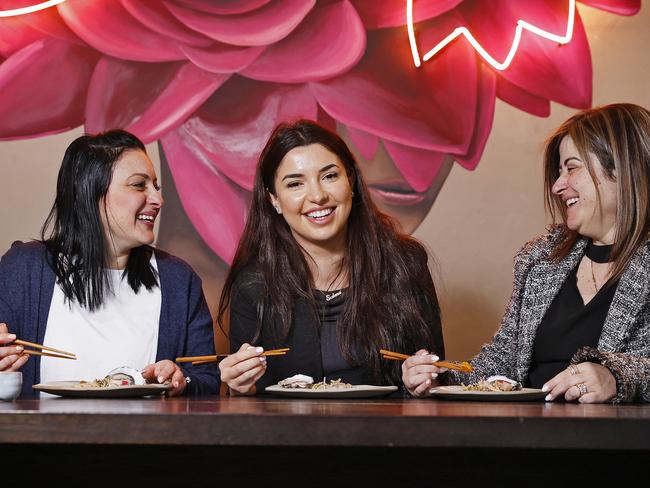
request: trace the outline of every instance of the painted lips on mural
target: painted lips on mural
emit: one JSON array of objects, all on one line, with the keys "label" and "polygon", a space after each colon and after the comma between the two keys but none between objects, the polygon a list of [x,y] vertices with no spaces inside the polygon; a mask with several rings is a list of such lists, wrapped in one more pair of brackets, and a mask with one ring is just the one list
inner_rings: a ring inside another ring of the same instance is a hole
[{"label": "painted lips on mural", "polygon": [[[591,106],[592,70],[588,43],[580,16],[576,15],[572,41],[564,46],[533,35],[523,35],[517,57],[506,71],[494,71],[464,40],[457,40],[419,68],[414,67],[406,29],[406,0],[158,0],[68,0],[58,6],[26,15],[0,19],[0,140],[31,138],[64,131],[83,125],[88,133],[119,127],[131,131],[147,142],[160,140],[185,211],[204,241],[226,262],[231,260],[244,223],[257,157],[272,128],[280,121],[305,117],[338,129],[355,147],[379,205],[390,213],[406,216],[408,230],[415,228],[426,214],[453,161],[470,170],[477,166],[491,129],[496,97],[535,116],[548,116],[551,100],[577,109]],[[568,0],[414,0],[415,37],[424,52],[459,26],[466,26],[495,59],[504,59],[511,45],[519,18],[548,31],[562,33],[567,29]],[[641,0],[584,0],[580,3],[621,15],[636,14]],[[1,10],[23,7],[37,2],[24,0],[0,0]]]}]

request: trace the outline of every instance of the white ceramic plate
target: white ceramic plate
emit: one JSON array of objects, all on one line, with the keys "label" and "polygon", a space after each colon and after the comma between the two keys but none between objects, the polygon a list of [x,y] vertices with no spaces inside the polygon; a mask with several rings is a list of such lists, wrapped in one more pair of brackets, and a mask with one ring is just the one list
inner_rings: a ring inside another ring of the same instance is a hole
[{"label": "white ceramic plate", "polygon": [[432,395],[437,398],[453,400],[488,401],[531,401],[543,399],[547,394],[540,389],[524,388],[519,390],[508,392],[476,391],[471,391],[463,390],[462,386],[456,385],[454,386],[443,386],[437,387],[432,390]]},{"label": "white ceramic plate", "polygon": [[139,397],[153,395],[157,395],[167,390],[171,389],[171,385],[165,384],[156,384],[136,385],[114,386],[101,388],[97,387],[87,387],[79,386],[79,381],[58,381],[35,385],[32,387],[36,390],[64,397],[81,398],[120,398]]},{"label": "white ceramic plate", "polygon": [[322,389],[285,388],[278,385],[273,385],[265,388],[265,391],[276,395],[299,398],[330,398],[334,399],[347,398],[368,398],[385,396],[397,391],[398,387],[394,386],[353,385],[349,388]]}]

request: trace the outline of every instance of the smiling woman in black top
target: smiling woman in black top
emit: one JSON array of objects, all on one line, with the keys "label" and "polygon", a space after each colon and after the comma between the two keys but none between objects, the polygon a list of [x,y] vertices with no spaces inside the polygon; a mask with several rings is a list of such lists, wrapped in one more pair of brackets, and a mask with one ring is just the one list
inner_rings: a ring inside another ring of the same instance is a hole
[{"label": "smiling woman in black top", "polygon": [[[439,378],[446,383],[473,382],[491,375],[505,375],[526,385],[546,390],[548,402],[559,398],[587,403],[611,401],[650,401],[650,226],[650,112],[636,105],[615,104],[579,113],[567,120],[547,141],[544,162],[546,201],[552,216],[563,223],[553,227],[549,233],[526,244],[516,257],[512,298],[497,333],[471,362],[475,372],[468,374],[448,372]],[[423,370],[435,375],[441,372],[424,356],[413,356],[404,363],[404,384],[415,389]]]},{"label": "smiling woman in black top", "polygon": [[[381,361],[379,348],[413,352],[419,347],[426,347],[440,357],[444,356],[438,304],[434,287],[427,265],[428,254],[419,242],[397,230],[396,224],[374,206],[353,155],[338,135],[312,122],[304,121],[277,126],[260,157],[247,223],[222,293],[219,309],[219,323],[224,324],[228,315],[232,355],[220,363],[222,379],[234,394],[252,394],[293,374],[308,374],[318,381],[326,377],[352,383],[401,384],[400,365],[395,361]],[[263,349],[290,347],[290,353],[277,359],[260,356]]]}]

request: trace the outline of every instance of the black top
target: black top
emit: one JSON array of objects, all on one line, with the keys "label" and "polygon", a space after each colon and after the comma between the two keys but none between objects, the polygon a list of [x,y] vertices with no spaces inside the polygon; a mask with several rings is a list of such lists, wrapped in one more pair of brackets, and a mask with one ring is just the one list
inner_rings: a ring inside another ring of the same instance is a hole
[{"label": "black top", "polygon": [[[244,342],[270,349],[289,346],[290,352],[284,356],[272,356],[267,358],[267,371],[257,382],[257,392],[262,393],[265,387],[296,374],[303,374],[313,377],[317,382],[326,377],[330,380],[340,378],[345,382],[356,384],[383,384],[360,350],[358,368],[351,367],[342,356],[336,332],[336,322],[342,311],[348,289],[326,292],[314,291],[317,309],[315,314],[306,299],[296,299],[293,305],[289,335],[285,340],[274,336],[271,315],[264,312],[263,298],[264,288],[259,273],[251,268],[242,272],[234,282],[230,307],[230,351],[237,351]],[[423,319],[430,327],[433,343],[427,348],[444,358],[444,349],[438,304],[435,294],[432,301],[418,294]],[[262,330],[258,332],[258,319],[262,317]],[[419,343],[417,347],[428,347]],[[340,295],[334,296],[339,291],[343,291]],[[422,269],[427,269],[424,261]],[[329,302],[325,295],[331,296]]]},{"label": "black top", "polygon": [[[573,355],[583,346],[597,347],[604,323],[616,290],[617,282],[606,282],[592,299],[585,305],[577,287],[577,266],[570,274],[547,311],[536,333],[532,360],[527,382],[528,387],[539,388],[558,373],[567,368]],[[594,262],[601,263],[608,262],[612,246],[596,246],[591,243],[586,248],[585,255]]]},{"label": "black top", "polygon": [[362,383],[362,368],[354,368],[349,365],[343,356],[337,334],[337,324],[344,307],[347,289],[329,291],[314,290],[314,295],[317,301],[321,322],[320,343],[323,376],[330,380],[341,379],[347,383],[358,384]]}]

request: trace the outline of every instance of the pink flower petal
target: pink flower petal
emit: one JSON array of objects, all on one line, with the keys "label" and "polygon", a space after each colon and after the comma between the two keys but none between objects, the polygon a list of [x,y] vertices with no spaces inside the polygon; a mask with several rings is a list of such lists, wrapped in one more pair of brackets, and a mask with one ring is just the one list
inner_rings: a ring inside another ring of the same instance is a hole
[{"label": "pink flower petal", "polygon": [[181,23],[167,10],[157,2],[156,4],[150,1],[134,0],[121,0],[123,7],[136,19],[151,30],[164,36],[192,46],[206,47],[212,44],[212,40],[193,30],[186,27]]},{"label": "pink flower petal", "polygon": [[445,160],[446,155],[442,153],[420,149],[395,143],[390,141],[384,141],[384,145],[387,151],[402,175],[408,183],[415,191],[420,192],[426,191],[431,185]]},{"label": "pink flower petal", "polygon": [[7,59],[0,66],[0,138],[5,140],[39,136],[64,131],[82,125],[87,86],[97,58],[97,54],[91,50],[66,42],[50,39],[42,39],[24,48]]},{"label": "pink flower petal", "polygon": [[482,155],[492,128],[495,107],[496,95],[496,76],[488,67],[483,66],[480,71],[480,80],[478,84],[478,90],[477,97],[480,102],[476,107],[477,112],[475,118],[475,124],[471,142],[469,147],[465,154],[459,155],[454,155],[455,160],[466,169],[473,170],[478,164]]},{"label": "pink flower petal", "polygon": [[[15,18],[46,36],[53,37],[57,39],[64,40],[82,45],[85,45],[67,26],[61,18],[56,8],[50,8],[35,12]],[[0,26],[0,33],[4,30]]]},{"label": "pink flower petal", "polygon": [[244,227],[250,198],[248,193],[227,179],[212,163],[192,136],[186,130],[184,126],[169,133],[162,138],[162,144],[181,202],[186,213],[202,238],[211,249],[227,263],[231,263],[240,237]]},{"label": "pink flower petal", "polygon": [[251,190],[259,155],[274,127],[280,122],[302,118],[316,119],[317,113],[316,103],[308,87],[301,85],[279,85],[267,83],[261,83],[234,76],[213,95],[183,127],[189,135],[195,139],[197,145],[221,173],[242,187]]},{"label": "pink flower petal", "polygon": [[580,2],[586,5],[616,14],[623,15],[633,15],[639,12],[641,5],[641,0],[580,0]]},{"label": "pink flower petal", "polygon": [[[561,45],[524,30],[519,48],[510,66],[498,74],[511,83],[540,98],[551,100],[573,107],[582,108],[590,106],[592,78],[591,63],[588,43],[581,20],[576,15],[573,38],[569,44]],[[480,2],[464,3],[458,9],[465,17],[468,28],[486,50],[495,58],[500,61],[504,60],[513,42],[517,20],[522,19],[547,31],[563,36],[567,28],[569,2],[523,2],[508,0],[492,0],[489,5]],[[499,11],[499,16],[490,14]],[[460,42],[467,43],[463,38]]]},{"label": "pink flower petal", "polygon": [[379,142],[379,137],[359,129],[353,127],[347,126],[346,129],[349,137],[352,142],[364,159],[369,160],[373,160],[377,151]]},{"label": "pink flower petal", "polygon": [[121,126],[133,132],[146,142],[154,140],[178,126],[223,84],[229,76],[210,74],[189,63],[145,64],[118,60],[111,58],[103,58],[97,65],[90,84],[86,114],[86,126],[89,131],[94,132]]},{"label": "pink flower petal", "polygon": [[327,4],[321,4],[314,8],[301,24],[286,38],[271,46],[254,62],[242,72],[243,75],[258,80],[291,83],[314,81],[334,77],[346,71],[356,64],[363,55],[365,48],[365,29],[357,13],[348,0]]},{"label": "pink flower petal", "polygon": [[233,15],[245,13],[261,8],[273,0],[185,0],[171,0],[175,3],[189,7],[189,8],[203,12],[222,15]]},{"label": "pink flower petal", "polygon": [[67,1],[57,6],[61,16],[68,26],[81,38],[87,43],[101,52],[114,57],[130,60],[154,62],[179,60],[185,58],[178,46],[178,42],[151,30],[133,18],[119,2],[112,0],[95,0],[93,1]]},{"label": "pink flower petal", "polygon": [[[374,0],[351,0],[355,8],[362,19],[365,26],[370,29],[403,26],[407,24],[406,19],[406,0]],[[433,0],[426,1],[418,0],[414,0],[413,5],[413,15],[415,23],[425,20],[436,17],[450,10],[460,4],[463,0]]]},{"label": "pink flower petal", "polygon": [[271,3],[254,11],[238,15],[224,16],[210,15],[185,8],[170,2],[164,2],[172,14],[187,26],[220,42],[242,46],[263,46],[276,42],[285,37],[299,25],[315,4],[315,0],[284,0]]},{"label": "pink flower petal", "polygon": [[544,99],[531,94],[506,80],[505,78],[499,76],[497,79],[497,97],[507,103],[528,113],[541,117],[548,117],[550,114],[550,102]]},{"label": "pink flower petal", "polygon": [[208,49],[203,49],[186,46],[181,46],[182,51],[191,62],[204,70],[216,73],[234,73],[239,72],[245,68],[256,59],[266,48],[262,46],[246,47],[234,46],[221,43],[215,43]]},{"label": "pink flower petal", "polygon": [[0,18],[0,54],[5,57],[8,57],[24,48],[45,37],[41,32],[24,23],[20,17],[11,17],[7,18]]},{"label": "pink flower petal", "polygon": [[[404,29],[384,29],[370,32],[365,56],[357,66],[350,71],[334,79],[311,84],[313,91],[322,107],[332,116],[342,123],[404,145],[446,153],[464,154],[468,149],[471,140],[475,122],[477,98],[477,65],[474,53],[466,44],[457,43],[433,62],[425,63],[419,70],[413,66],[410,50],[404,39]],[[452,15],[421,24],[419,38],[425,41],[442,31],[448,31],[459,19]]]}]

